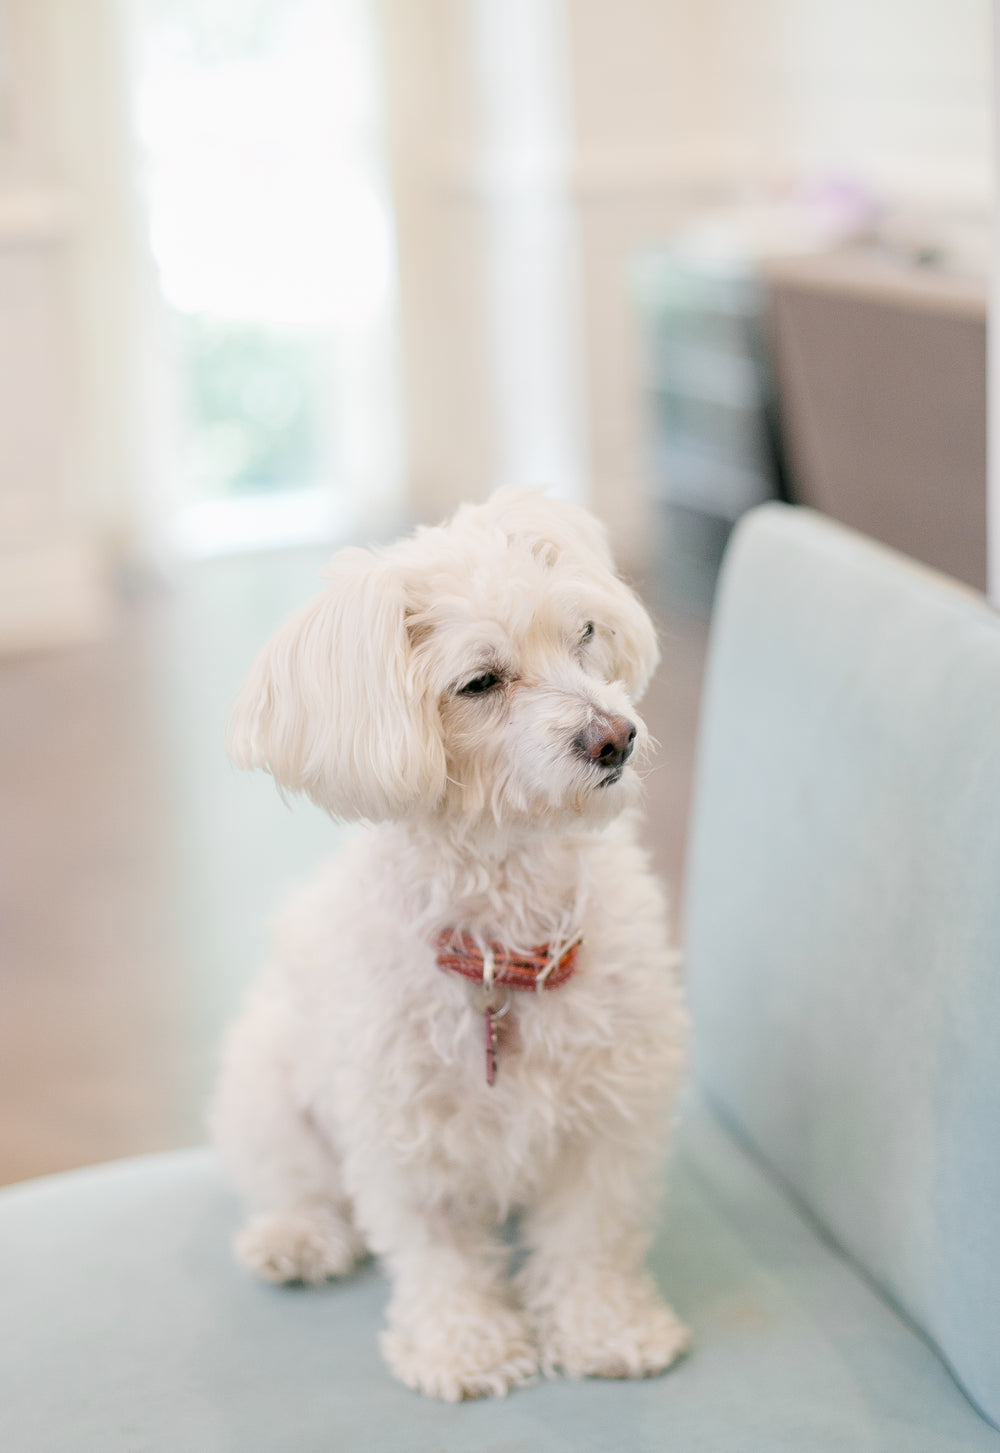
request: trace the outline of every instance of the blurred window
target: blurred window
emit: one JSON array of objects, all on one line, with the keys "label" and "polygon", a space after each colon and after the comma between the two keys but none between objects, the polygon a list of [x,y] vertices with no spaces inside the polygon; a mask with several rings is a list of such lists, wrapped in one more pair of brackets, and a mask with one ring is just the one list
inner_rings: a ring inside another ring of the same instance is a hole
[{"label": "blurred window", "polygon": [[[351,355],[372,359],[372,340],[389,349],[394,303],[394,258],[391,215],[384,178],[377,76],[368,5],[362,0],[140,0],[137,112],[152,248],[170,319],[180,433],[180,535],[193,550],[282,542],[298,536],[337,533],[371,479],[359,477],[351,413],[359,408]],[[386,366],[372,373],[372,387],[386,387]]]}]

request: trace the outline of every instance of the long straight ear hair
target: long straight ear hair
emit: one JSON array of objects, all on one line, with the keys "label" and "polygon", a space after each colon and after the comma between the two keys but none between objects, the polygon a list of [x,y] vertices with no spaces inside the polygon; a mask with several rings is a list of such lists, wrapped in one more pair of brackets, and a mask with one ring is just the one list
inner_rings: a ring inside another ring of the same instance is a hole
[{"label": "long straight ear hair", "polygon": [[618,576],[610,578],[607,588],[608,607],[602,623],[612,632],[610,674],[624,682],[633,701],[638,702],[644,693],[661,658],[654,625],[648,613],[634,592]]},{"label": "long straight ear hair", "polygon": [[235,704],[229,727],[228,752],[237,766],[268,770],[283,791],[305,793],[335,817],[376,821],[403,816],[418,804],[435,802],[445,788],[446,766],[436,703],[421,687],[412,666],[407,630],[404,582],[399,568],[363,549],[340,551],[328,569],[324,593],[286,622],[260,653]]}]

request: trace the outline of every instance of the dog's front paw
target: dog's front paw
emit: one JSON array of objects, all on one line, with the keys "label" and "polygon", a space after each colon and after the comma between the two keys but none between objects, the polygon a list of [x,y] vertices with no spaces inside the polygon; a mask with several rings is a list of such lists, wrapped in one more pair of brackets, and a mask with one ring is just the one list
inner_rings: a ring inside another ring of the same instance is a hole
[{"label": "dog's front paw", "polygon": [[542,1368],[549,1377],[559,1371],[569,1377],[642,1378],[666,1371],[689,1347],[691,1335],[645,1277],[629,1278],[607,1273],[600,1277],[586,1279],[538,1316]]},{"label": "dog's front paw", "polygon": [[409,1325],[393,1325],[381,1335],[381,1348],[386,1361],[394,1375],[407,1386],[426,1395],[451,1402],[484,1397],[503,1397],[511,1388],[535,1380],[538,1372],[538,1354],[523,1316],[501,1303],[478,1299],[465,1304],[453,1303],[437,1308],[434,1313]]},{"label": "dog's front paw", "polygon": [[319,1283],[331,1278],[345,1275],[363,1256],[366,1249],[352,1224],[328,1207],[317,1205],[266,1213],[253,1217],[234,1239],[234,1250],[238,1260],[265,1280],[280,1283],[296,1282]]}]

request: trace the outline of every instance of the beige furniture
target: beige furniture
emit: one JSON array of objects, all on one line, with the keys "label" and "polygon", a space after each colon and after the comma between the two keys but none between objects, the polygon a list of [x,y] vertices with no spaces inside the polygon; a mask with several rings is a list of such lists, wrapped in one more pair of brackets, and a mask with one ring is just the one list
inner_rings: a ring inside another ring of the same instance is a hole
[{"label": "beige furniture", "polygon": [[784,433],[797,499],[981,590],[986,582],[986,283],[861,250],[774,262],[765,269],[771,295],[771,329]]}]

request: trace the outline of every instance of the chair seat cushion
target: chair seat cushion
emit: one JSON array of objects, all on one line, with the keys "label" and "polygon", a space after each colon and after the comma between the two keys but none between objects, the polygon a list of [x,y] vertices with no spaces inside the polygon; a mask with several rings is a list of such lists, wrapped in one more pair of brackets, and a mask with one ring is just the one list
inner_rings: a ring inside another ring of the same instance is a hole
[{"label": "chair seat cushion", "polygon": [[194,1150],[142,1158],[48,1178],[0,1192],[0,1447],[21,1453],[216,1453],[310,1453],[401,1453],[548,1453],[585,1453],[589,1450],[703,1450],[707,1453],[827,1453],[952,1453],[1000,1448],[1000,1436],[970,1405],[933,1351],[800,1213],[702,1105],[690,1103],[675,1143],[667,1217],[652,1258],[659,1280],[694,1333],[694,1353],[666,1376],[641,1383],[547,1381],[497,1401],[453,1406],[426,1401],[391,1380],[376,1344],[388,1288],[372,1266],[345,1282],[317,1289],[272,1287],[256,1282],[234,1264],[227,1246],[238,1212],[211,1151]]}]

